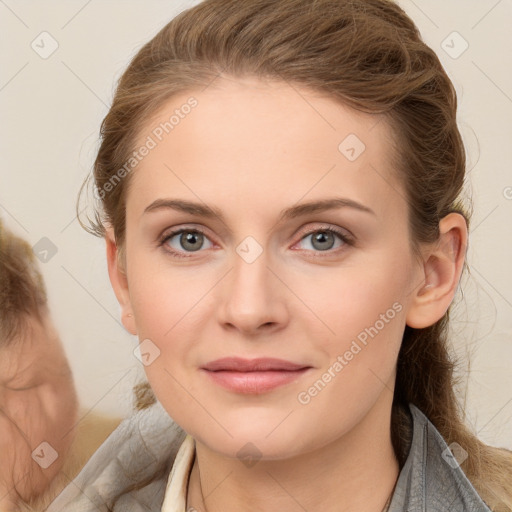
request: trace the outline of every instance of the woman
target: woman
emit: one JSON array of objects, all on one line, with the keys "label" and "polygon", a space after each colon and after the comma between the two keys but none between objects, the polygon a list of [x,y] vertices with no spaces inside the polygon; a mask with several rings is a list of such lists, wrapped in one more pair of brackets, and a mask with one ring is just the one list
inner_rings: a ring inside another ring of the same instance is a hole
[{"label": "woman", "polygon": [[58,487],[59,475],[68,456],[75,434],[74,426],[78,413],[78,404],[73,379],[61,342],[50,317],[45,286],[30,245],[6,229],[0,219],[0,455],[0,511],[10,512],[38,499],[44,494],[51,494],[52,488],[62,489],[62,484]]},{"label": "woman", "polygon": [[49,308],[45,283],[38,267],[36,258],[29,243],[6,228],[0,218],[0,490],[0,512],[28,510],[43,510],[78,472],[91,455],[119,423],[117,419],[86,412],[80,409],[72,373],[58,333],[54,325]]},{"label": "woman", "polygon": [[90,230],[106,240],[110,280],[121,306],[124,327],[140,339],[140,356],[157,403],[144,407],[113,434],[50,510],[98,510],[227,511],[231,510],[512,511],[512,458],[510,452],[483,445],[463,423],[453,389],[453,364],[447,350],[448,311],[464,267],[469,219],[460,201],[466,156],[456,122],[456,92],[434,52],[423,43],[415,25],[396,4],[385,0],[250,0],[207,0],[175,18],[138,52],[119,82],[113,104],[101,127],[102,140],[94,168],[95,190],[101,205]]}]

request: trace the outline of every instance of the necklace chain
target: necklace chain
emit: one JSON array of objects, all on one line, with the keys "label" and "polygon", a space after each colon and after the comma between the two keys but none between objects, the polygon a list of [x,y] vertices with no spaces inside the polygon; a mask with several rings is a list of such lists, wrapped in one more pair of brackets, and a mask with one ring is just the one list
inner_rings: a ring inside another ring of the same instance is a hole
[{"label": "necklace chain", "polygon": [[382,511],[383,512],[388,512],[390,507],[391,499],[393,492],[388,499]]},{"label": "necklace chain", "polygon": [[391,504],[392,498],[394,494],[395,489],[398,482],[398,476],[396,480],[392,490],[386,502],[382,511],[383,512],[388,512]]}]

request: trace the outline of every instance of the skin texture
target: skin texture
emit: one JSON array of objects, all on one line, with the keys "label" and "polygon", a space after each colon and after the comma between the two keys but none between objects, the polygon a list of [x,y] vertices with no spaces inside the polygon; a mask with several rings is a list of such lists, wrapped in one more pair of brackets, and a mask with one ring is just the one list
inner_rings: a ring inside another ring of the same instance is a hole
[{"label": "skin texture", "polygon": [[[73,427],[77,418],[77,397],[70,368],[57,333],[47,315],[41,324],[36,318],[28,318],[29,327],[25,337],[0,350],[0,511],[16,510],[20,499],[28,501],[40,495],[47,490],[62,468],[74,437]],[[34,450],[45,466],[51,453],[43,448],[36,450],[44,442],[49,443],[59,456],[45,469],[31,458]]]},{"label": "skin texture", "polygon": [[[250,509],[255,511],[348,510],[381,511],[397,479],[398,467],[390,440],[390,418],[397,358],[405,325],[424,328],[441,318],[453,298],[463,265],[467,234],[465,220],[455,213],[440,221],[440,243],[421,247],[421,259],[412,252],[405,193],[392,171],[392,136],[383,118],[362,114],[303,88],[284,84],[223,77],[203,91],[193,91],[170,99],[140,133],[140,143],[193,94],[199,105],[136,166],[127,196],[126,261],[121,261],[112,230],[106,236],[110,280],[122,308],[122,320],[128,331],[155,345],[161,353],[145,370],[155,394],[173,419],[196,439],[196,457],[190,480],[187,506],[212,512]],[[241,394],[221,388],[199,369],[204,363],[226,356],[280,358],[312,367],[295,381],[261,394]],[[374,326],[395,304],[395,314],[361,350],[306,404],[299,402],[298,395],[310,388],[368,327]],[[314,212],[280,221],[280,211],[306,202],[344,197],[370,208],[373,214],[350,207]],[[156,199],[184,199],[219,209],[223,220],[162,208],[144,213]],[[179,234],[161,244],[172,228],[203,229],[206,237],[198,252],[182,247]],[[352,162],[337,147],[351,133],[365,143],[365,151]],[[263,252],[250,264],[235,250],[250,235]],[[312,241],[326,227],[337,229],[351,241],[347,244],[335,235],[328,250]],[[237,454],[245,446],[255,463],[247,466]],[[172,257],[171,248],[187,257]]]}]

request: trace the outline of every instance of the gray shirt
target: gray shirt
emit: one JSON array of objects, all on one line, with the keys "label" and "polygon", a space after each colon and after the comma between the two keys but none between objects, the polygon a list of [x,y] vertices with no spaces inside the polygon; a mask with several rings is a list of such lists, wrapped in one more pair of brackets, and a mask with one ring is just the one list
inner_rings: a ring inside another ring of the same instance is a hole
[{"label": "gray shirt", "polygon": [[[161,510],[168,479],[175,457],[186,434],[167,414],[158,403],[122,422],[91,458],[74,481],[70,483],[48,508],[47,512],[71,511],[76,512],[156,512]],[[464,455],[461,447],[452,447],[455,457],[435,427],[417,407],[409,403],[412,437],[408,454],[399,476],[388,512],[491,512],[458,465]]]}]

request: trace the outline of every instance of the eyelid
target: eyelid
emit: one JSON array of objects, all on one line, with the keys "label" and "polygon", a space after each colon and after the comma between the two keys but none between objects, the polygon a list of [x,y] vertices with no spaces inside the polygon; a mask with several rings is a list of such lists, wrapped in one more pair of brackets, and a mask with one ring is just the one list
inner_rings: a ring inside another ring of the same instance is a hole
[{"label": "eyelid", "polygon": [[165,229],[159,237],[158,237],[160,241],[164,241],[180,233],[185,232],[196,232],[200,233],[209,238],[210,238],[207,233],[205,229],[201,227],[197,227],[193,225],[185,225],[173,228]]},{"label": "eyelid", "polygon": [[6,385],[5,388],[6,389],[10,391],[17,392],[29,390],[37,387],[37,385],[35,384],[30,384],[25,386],[19,387],[14,387]]},{"label": "eyelid", "polygon": [[301,236],[300,241],[305,237],[317,232],[327,231],[335,233],[348,243],[351,242],[353,243],[355,241],[355,237],[350,231],[345,228],[340,227],[326,223],[319,223],[320,225],[313,228],[309,227],[301,228],[298,233],[298,236]]}]

